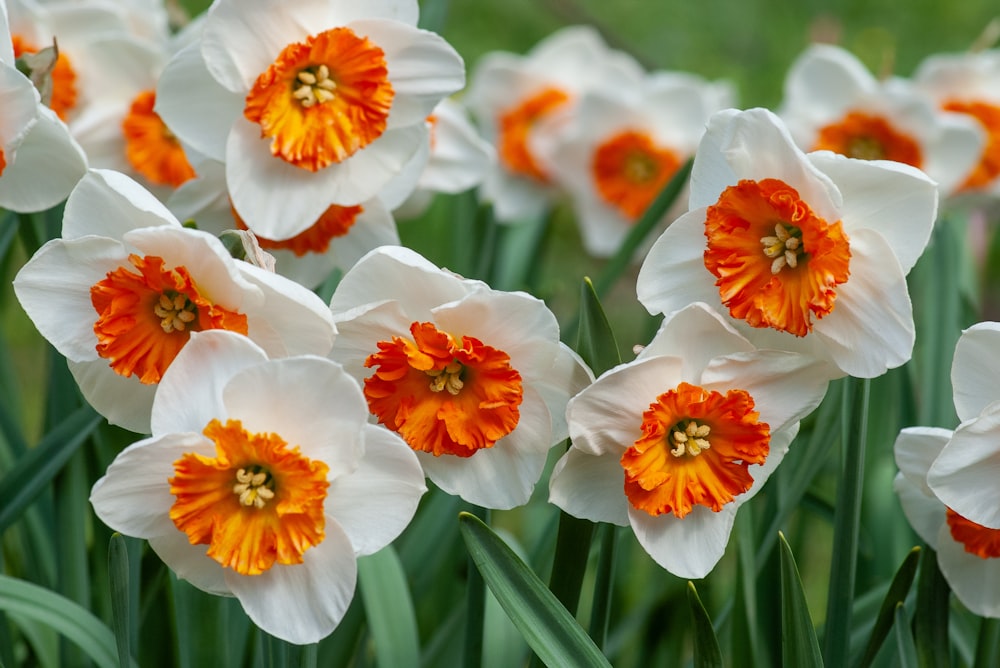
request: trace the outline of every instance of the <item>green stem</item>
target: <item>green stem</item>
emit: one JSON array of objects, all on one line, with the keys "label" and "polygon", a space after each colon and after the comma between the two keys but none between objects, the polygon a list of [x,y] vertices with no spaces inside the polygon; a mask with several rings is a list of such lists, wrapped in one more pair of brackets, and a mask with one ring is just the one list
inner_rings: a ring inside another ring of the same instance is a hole
[{"label": "green stem", "polygon": [[851,617],[855,586],[861,502],[863,486],[870,380],[851,378],[844,385],[844,405],[847,410],[844,422],[845,432],[843,437],[844,449],[843,467],[838,490],[834,522],[833,550],[827,607],[824,653],[826,666],[843,666],[848,664],[849,654]]},{"label": "green stem", "polygon": [[917,590],[917,600],[913,623],[915,640],[920,668],[947,668],[950,664],[950,647],[948,635],[950,587],[938,569],[935,551],[929,548],[924,551],[921,561]]},{"label": "green stem", "polygon": [[614,572],[617,541],[616,540],[616,527],[611,524],[602,524],[600,528],[600,548],[595,583],[589,634],[599,648],[603,649],[606,641],[614,580],[613,576]]},{"label": "green stem", "polygon": [[577,609],[583,580],[585,575],[595,524],[590,521],[577,518],[561,511],[549,588],[572,615]]},{"label": "green stem", "polygon": [[[466,605],[467,609],[463,667],[468,668],[480,668],[483,661],[486,585],[471,555],[468,557],[467,578]],[[470,512],[489,526],[490,512],[488,508],[473,507]]]},{"label": "green stem", "polygon": [[977,643],[974,668],[989,668],[1000,664],[1000,619],[983,618],[981,623]]}]

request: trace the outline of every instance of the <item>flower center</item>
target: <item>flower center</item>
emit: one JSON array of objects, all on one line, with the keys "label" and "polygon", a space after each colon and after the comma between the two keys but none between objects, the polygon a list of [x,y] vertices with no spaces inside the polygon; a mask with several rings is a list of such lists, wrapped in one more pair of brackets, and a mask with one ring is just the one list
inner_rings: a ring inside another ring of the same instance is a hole
[{"label": "flower center", "polygon": [[601,143],[594,152],[591,168],[597,190],[604,201],[613,206],[631,220],[637,220],[642,215],[680,166],[680,159],[674,152],[657,146],[648,134],[636,131],[624,131]]},{"label": "flower center", "polygon": [[228,329],[245,335],[248,331],[246,315],[215,305],[201,294],[185,267],[165,269],[162,257],[130,255],[129,260],[138,273],[122,266],[110,272],[90,289],[92,303],[98,316],[93,327],[98,340],[97,353],[110,361],[110,366],[121,376],[138,376],[140,381],[147,384],[158,383],[163,373],[186,343],[192,331],[211,329]]},{"label": "flower center", "polygon": [[[364,209],[361,205],[347,206],[331,205],[312,226],[292,237],[282,240],[273,240],[256,235],[260,246],[266,250],[289,250],[299,258],[310,254],[321,254],[327,251],[333,239],[347,235]],[[231,206],[237,229],[249,229],[236,210]]]},{"label": "flower center", "polygon": [[175,135],[169,130],[160,117],[154,110],[155,100],[155,91],[147,90],[138,94],[130,106],[129,112],[123,120],[122,129],[125,139],[125,148],[126,158],[133,169],[154,184],[176,187],[191,179],[196,175]]},{"label": "flower center", "polygon": [[754,481],[747,468],[752,464],[764,464],[769,453],[770,430],[767,424],[759,421],[752,397],[745,390],[729,390],[725,395],[686,383],[680,383],[676,388],[658,396],[643,414],[642,435],[622,456],[620,461],[625,473],[625,493],[631,505],[654,516],[668,512],[682,519],[698,504],[717,512],[738,495],[750,489]]},{"label": "flower center", "polygon": [[208,544],[207,556],[243,575],[260,575],[276,564],[290,565],[301,563],[304,551],[320,543],[325,535],[324,504],[329,484],[326,478],[329,470],[325,463],[302,456],[298,447],[291,447],[277,435],[247,432],[239,420],[211,420],[202,433],[215,443],[215,458],[189,452],[174,462],[174,476],[168,480],[175,499],[169,516],[179,530],[187,534],[190,544]]},{"label": "flower center", "polygon": [[[66,122],[69,115],[76,107],[78,99],[78,94],[76,82],[77,75],[67,55],[60,50],[54,66],[49,74],[52,84],[51,95],[48,105],[62,121]],[[19,35],[12,35],[12,42],[15,58],[19,58],[24,54],[33,54],[38,52],[39,48]]]},{"label": "flower center", "polygon": [[338,27],[307,38],[305,42],[288,44],[266,71],[259,75],[245,102],[244,117],[261,126],[261,136],[271,139],[270,150],[273,155],[294,165],[314,172],[344,160],[367,146],[385,131],[394,95],[382,49],[345,27]]},{"label": "flower center", "polygon": [[883,159],[905,163],[920,168],[922,161],[922,152],[918,142],[908,135],[897,130],[883,117],[857,112],[849,112],[843,119],[820,129],[814,150],[830,150],[854,158],[869,160]]},{"label": "flower center", "polygon": [[769,327],[803,337],[813,330],[813,317],[820,319],[833,311],[836,297],[836,286],[847,281],[849,274],[850,246],[840,222],[829,223],[815,214],[794,188],[777,179],[765,179],[760,181],[744,180],[722,192],[716,204],[709,206],[706,213],[705,232],[707,243],[704,259],[705,266],[715,277],[721,300],[734,318],[742,319],[754,327]]},{"label": "flower center", "polygon": [[974,101],[970,102],[956,101],[951,101],[942,106],[944,110],[951,111],[970,115],[978,121],[985,131],[987,136],[986,143],[978,163],[962,185],[962,189],[973,189],[982,188],[993,182],[1000,174],[1000,106],[983,102]]},{"label": "flower center", "polygon": [[376,368],[375,374],[365,380],[364,391],[370,409],[380,422],[401,435],[413,449],[438,455],[449,454],[465,457],[475,454],[478,450],[491,447],[501,438],[511,433],[518,424],[522,390],[521,375],[510,366],[510,356],[467,335],[459,341],[429,323],[413,322],[410,327],[411,339],[392,337],[391,341],[378,341],[379,351],[369,356],[364,365]]},{"label": "flower center", "polygon": [[546,115],[563,106],[569,99],[569,94],[559,89],[551,87],[542,90],[501,113],[498,120],[499,134],[497,142],[499,160],[511,173],[547,183],[549,178],[530,149],[529,136],[536,123]]},{"label": "flower center", "polygon": [[950,508],[946,509],[946,520],[953,538],[964,546],[965,551],[984,559],[1000,557],[1000,529],[990,529],[969,520],[955,512]]}]

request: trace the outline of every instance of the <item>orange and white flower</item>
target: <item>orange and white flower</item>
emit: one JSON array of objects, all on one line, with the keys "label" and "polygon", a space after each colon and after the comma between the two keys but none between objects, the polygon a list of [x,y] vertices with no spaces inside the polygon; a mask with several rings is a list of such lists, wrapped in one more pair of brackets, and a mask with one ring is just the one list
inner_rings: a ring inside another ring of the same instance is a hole
[{"label": "orange and white flower", "polygon": [[436,267],[415,252],[401,247],[385,247],[372,251],[344,275],[330,304],[339,333],[330,355],[362,384],[370,411],[381,424],[400,434],[416,452],[427,476],[442,489],[481,506],[505,510],[526,503],[542,472],[549,448],[567,435],[564,414],[567,399],[591,380],[590,372],[574,353],[560,341],[557,320],[541,301],[524,293],[495,291],[479,281],[467,280]]},{"label": "orange and white flower", "polygon": [[601,91],[612,97],[626,94],[641,83],[642,71],[638,64],[623,53],[609,49],[595,30],[586,26],[572,26],[552,34],[523,56],[502,52],[488,54],[480,60],[463,101],[473,113],[486,139],[496,147],[499,163],[488,174],[480,190],[481,198],[492,203],[497,220],[503,222],[530,220],[542,215],[559,192],[544,161],[545,143],[557,133],[581,94],[589,90]]},{"label": "orange and white flower", "polygon": [[986,136],[986,140],[977,164],[960,185],[960,190],[986,192],[1000,194],[1000,50],[953,54],[936,54],[925,59],[918,67],[913,76],[914,82],[919,89],[927,93],[942,110],[968,115],[980,124]]},{"label": "orange and white flower", "polygon": [[1000,371],[997,350],[1000,343],[1000,322],[980,322],[963,332],[955,348],[951,375],[955,408],[960,424],[929,470],[926,483],[944,504],[971,521],[993,529],[1000,529],[1000,495],[995,481],[1000,470],[1000,388],[997,383],[997,376]]},{"label": "orange and white flower", "polygon": [[236,597],[250,618],[264,631],[299,645],[318,641],[336,628],[354,595],[357,556],[374,553],[395,539],[411,520],[425,487],[417,459],[397,436],[367,423],[365,404],[357,385],[338,365],[324,358],[303,355],[270,361],[265,351],[244,337],[223,331],[195,333],[164,375],[152,408],[152,437],[136,442],[119,454],[93,489],[90,499],[99,518],[116,531],[149,540],[150,546],[178,576],[209,593]]},{"label": "orange and white flower", "polygon": [[328,309],[314,294],[293,282],[231,258],[219,240],[206,232],[184,228],[156,198],[129,178],[115,171],[92,170],[83,178],[67,200],[61,237],[44,244],[13,280],[16,295],[37,328],[67,360],[85,398],[111,422],[140,433],[148,433],[153,393],[166,370],[194,332],[210,329],[225,329],[247,335],[274,357],[301,354],[327,354],[336,332]]},{"label": "orange and white flower", "polygon": [[793,64],[786,77],[783,103],[779,112],[803,151],[828,150],[855,158],[898,161],[919,168],[936,181],[943,195],[949,195],[962,184],[979,159],[984,143],[984,134],[976,122],[961,114],[949,113],[937,109],[910,81],[895,76],[880,82],[849,52],[836,46],[816,44],[809,47]]},{"label": "orange and white flower", "polygon": [[904,512],[914,530],[936,553],[938,566],[957,598],[973,613],[987,617],[1000,617],[1000,529],[986,527],[967,519],[938,499],[927,483],[927,476],[932,464],[952,437],[954,432],[938,428],[914,427],[902,430],[894,445],[895,459],[900,470],[894,481],[894,487],[899,497]]},{"label": "orange and white flower", "polygon": [[425,120],[439,100],[463,87],[465,70],[458,54],[439,36],[416,28],[417,0],[389,0],[377,3],[358,3],[345,0],[310,0],[286,4],[277,0],[218,0],[207,13],[201,38],[176,54],[163,73],[157,92],[157,111],[185,143],[207,157],[226,163],[227,186],[235,208],[251,230],[270,239],[290,238],[312,225],[330,205],[352,206],[381,194],[398,203],[411,191],[420,170],[403,170],[417,153],[427,150],[428,132]]},{"label": "orange and white flower", "polygon": [[637,283],[638,298],[651,313],[670,314],[695,301],[706,302],[732,317],[742,333],[760,347],[788,350],[814,355],[831,362],[831,374],[874,377],[909,360],[914,340],[913,317],[905,277],[926,246],[936,215],[938,195],[935,185],[922,171],[899,162],[856,160],[826,151],[802,154],[778,117],[763,108],[745,111],[727,110],[713,115],[694,159],[688,212],[673,222],[654,244],[641,267]]},{"label": "orange and white flower", "polygon": [[[585,248],[596,257],[608,257],[616,251],[631,228],[686,160],[693,156],[711,114],[731,106],[733,95],[730,85],[705,81],[684,73],[660,72],[648,77],[633,93],[612,97],[597,89],[582,95],[572,117],[548,151],[545,162],[550,165],[553,178],[570,193]],[[679,212],[667,212],[663,219],[672,220]]]},{"label": "orange and white flower", "polygon": [[632,361],[613,368],[571,399],[566,410],[572,447],[557,463],[550,481],[550,501],[575,517],[631,527],[643,548],[663,567],[682,578],[700,578],[709,573],[724,553],[738,508],[758,492],[783,458],[798,429],[798,421],[814,409],[825,394],[827,383],[822,361],[785,351],[758,350],[705,304],[693,304],[665,320],[652,342]]}]

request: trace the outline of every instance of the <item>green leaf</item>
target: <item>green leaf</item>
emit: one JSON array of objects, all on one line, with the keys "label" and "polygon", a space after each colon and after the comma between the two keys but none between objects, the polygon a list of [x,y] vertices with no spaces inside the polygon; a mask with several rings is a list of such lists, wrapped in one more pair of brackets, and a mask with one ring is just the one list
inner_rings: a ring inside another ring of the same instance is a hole
[{"label": "green leaf", "polygon": [[377,665],[383,668],[417,668],[419,664],[420,650],[415,612],[401,562],[392,546],[388,546],[377,553],[358,558],[358,572],[359,584],[369,628],[374,641]]},{"label": "green leaf", "polygon": [[19,460],[0,481],[0,489],[5,490],[5,502],[0,511],[0,533],[10,526],[60,470],[101,421],[101,417],[88,406],[83,406],[75,411],[44,437],[40,443]]},{"label": "green leaf", "polygon": [[908,554],[897,571],[882,603],[867,646],[858,668],[866,668],[871,665],[888,634],[893,624],[897,606],[904,602],[909,592],[918,567],[921,549],[915,546]]},{"label": "green leaf", "polygon": [[917,668],[919,664],[916,646],[914,642],[913,634],[910,629],[910,624],[903,603],[898,603],[894,610],[894,628],[899,660],[901,668]]},{"label": "green leaf", "polygon": [[616,339],[597,293],[589,278],[584,278],[581,288],[579,327],[576,350],[583,360],[593,371],[595,375],[599,375],[621,363],[621,358]]},{"label": "green leaf", "polygon": [[782,605],[781,613],[782,665],[799,668],[822,667],[823,663],[814,627],[807,605],[798,570],[790,548],[783,534],[779,534],[781,574],[780,582]]},{"label": "green leaf", "polygon": [[102,668],[117,668],[119,664],[114,635],[105,625],[86,609],[70,600],[35,584],[0,574],[0,609],[12,615],[17,615],[37,621],[55,630],[73,642],[95,663]]},{"label": "green leaf", "polygon": [[990,618],[983,618],[981,622],[977,643],[974,668],[992,668],[1000,664],[1000,619]]},{"label": "green leaf", "polygon": [[721,668],[723,661],[720,646],[711,620],[698,594],[693,582],[688,581],[687,592],[688,602],[691,610],[694,628],[694,668]]},{"label": "green leaf", "polygon": [[129,602],[129,562],[125,540],[119,533],[114,533],[109,543],[109,550],[108,563],[113,625],[120,667],[128,666],[130,655]]},{"label": "green leaf", "polygon": [[938,569],[935,550],[925,549],[921,560],[917,591],[917,600],[914,615],[914,627],[918,664],[922,668],[945,668],[950,665],[950,651],[948,635],[948,627],[950,587]]},{"label": "green leaf", "polygon": [[479,519],[468,513],[460,513],[459,518],[460,528],[467,547],[479,571],[503,608],[533,650],[547,665],[580,668],[596,666],[607,668],[611,664],[567,610],[513,551]]}]

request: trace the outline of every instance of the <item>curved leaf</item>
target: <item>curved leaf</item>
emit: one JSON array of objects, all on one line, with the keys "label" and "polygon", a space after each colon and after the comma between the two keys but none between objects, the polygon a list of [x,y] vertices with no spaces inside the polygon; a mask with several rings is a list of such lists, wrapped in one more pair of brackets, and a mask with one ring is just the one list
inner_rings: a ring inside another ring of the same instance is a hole
[{"label": "curved leaf", "polygon": [[781,573],[780,581],[782,604],[781,615],[782,665],[800,668],[823,667],[823,663],[812,620],[809,613],[799,573],[790,548],[783,534],[779,533]]},{"label": "curved leaf", "polygon": [[358,580],[369,628],[374,640],[377,665],[384,668],[418,668],[420,653],[415,612],[401,562],[392,546],[388,546],[377,553],[358,558]]},{"label": "curved leaf", "polygon": [[701,601],[693,582],[688,581],[687,596],[691,611],[694,625],[694,668],[721,668],[723,664],[721,649],[710,617]]},{"label": "curved leaf", "polygon": [[897,605],[903,603],[909,592],[918,566],[920,555],[920,547],[914,547],[908,554],[897,571],[882,603],[867,646],[864,654],[859,664],[859,668],[866,668],[870,666],[892,627],[896,612]]}]

